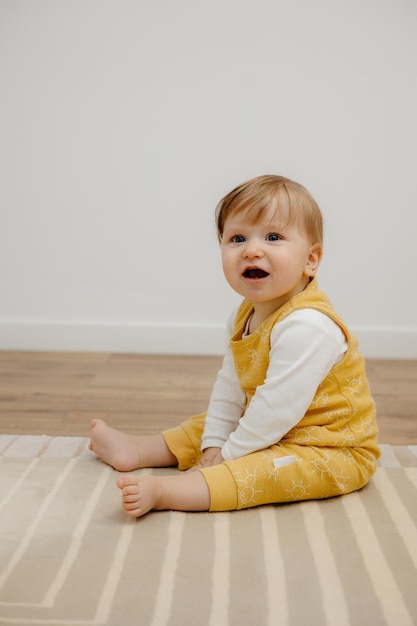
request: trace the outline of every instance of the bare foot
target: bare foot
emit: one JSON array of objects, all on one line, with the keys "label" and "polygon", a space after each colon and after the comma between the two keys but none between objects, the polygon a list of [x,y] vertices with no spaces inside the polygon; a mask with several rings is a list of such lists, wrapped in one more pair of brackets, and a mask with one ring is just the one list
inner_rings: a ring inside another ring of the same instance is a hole
[{"label": "bare foot", "polygon": [[134,517],[139,517],[144,515],[151,510],[159,508],[159,504],[162,497],[162,482],[160,477],[147,475],[141,476],[128,475],[119,477],[117,481],[117,486],[122,490],[122,505],[127,515]]},{"label": "bare foot", "polygon": [[103,421],[99,419],[94,419],[91,424],[92,433],[89,448],[92,451],[103,461],[119,471],[125,472],[132,471],[141,467],[141,458],[136,436],[126,434],[110,427]]},{"label": "bare foot", "polygon": [[201,472],[195,472],[169,476],[141,475],[143,476],[129,475],[120,476],[117,480],[117,486],[122,490],[122,505],[126,513],[133,517],[139,517],[151,510],[204,511],[210,510],[210,493],[206,482]]}]

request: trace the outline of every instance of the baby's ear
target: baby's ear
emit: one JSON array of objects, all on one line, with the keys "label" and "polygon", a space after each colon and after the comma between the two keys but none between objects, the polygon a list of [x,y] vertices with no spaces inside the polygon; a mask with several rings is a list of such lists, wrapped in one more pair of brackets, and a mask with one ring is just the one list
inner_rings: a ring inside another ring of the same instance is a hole
[{"label": "baby's ear", "polygon": [[323,249],[321,244],[317,242],[313,244],[310,248],[308,257],[306,262],[305,269],[305,274],[312,277],[316,274],[320,264],[322,257],[323,253]]}]

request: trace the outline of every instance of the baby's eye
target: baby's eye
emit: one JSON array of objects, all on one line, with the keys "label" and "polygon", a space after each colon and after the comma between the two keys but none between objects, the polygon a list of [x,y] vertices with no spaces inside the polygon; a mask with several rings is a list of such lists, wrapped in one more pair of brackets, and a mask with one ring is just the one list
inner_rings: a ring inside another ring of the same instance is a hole
[{"label": "baby's eye", "polygon": [[245,242],[245,237],[242,235],[236,235],[232,237],[232,242],[235,243],[241,243]]},{"label": "baby's eye", "polygon": [[266,238],[267,241],[278,241],[282,239],[282,237],[277,233],[271,233],[267,235]]}]

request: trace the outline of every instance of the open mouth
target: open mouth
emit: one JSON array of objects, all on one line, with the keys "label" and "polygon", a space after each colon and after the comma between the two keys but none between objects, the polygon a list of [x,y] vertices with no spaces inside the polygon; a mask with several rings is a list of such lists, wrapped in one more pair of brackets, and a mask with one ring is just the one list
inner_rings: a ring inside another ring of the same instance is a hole
[{"label": "open mouth", "polygon": [[269,274],[265,271],[261,269],[257,268],[247,268],[243,274],[244,278],[255,279],[259,279],[267,277]]}]

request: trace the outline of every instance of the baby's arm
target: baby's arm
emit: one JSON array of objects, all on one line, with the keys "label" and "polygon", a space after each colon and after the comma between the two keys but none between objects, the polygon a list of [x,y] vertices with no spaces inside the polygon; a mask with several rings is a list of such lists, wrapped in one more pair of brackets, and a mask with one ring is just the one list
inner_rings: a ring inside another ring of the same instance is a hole
[{"label": "baby's arm", "polygon": [[327,316],[312,309],[304,309],[293,313],[275,326],[271,335],[270,362],[264,384],[258,387],[254,396],[235,430],[231,432],[227,441],[222,448],[222,454],[225,459],[233,459],[266,448],[276,443],[293,427],[301,420],[312,401],[318,387],[333,366],[343,355],[346,350],[346,340],[340,328]]},{"label": "baby's arm", "polygon": [[[202,439],[202,451],[211,448],[217,448],[221,449],[229,437],[230,433],[235,430],[243,413],[245,404],[245,395],[241,388],[236,374],[233,356],[229,344],[226,349],[222,367],[217,376],[212,392],[207,412],[205,427]],[[230,320],[228,327],[228,336],[231,336],[232,330],[232,320]]]}]

